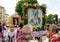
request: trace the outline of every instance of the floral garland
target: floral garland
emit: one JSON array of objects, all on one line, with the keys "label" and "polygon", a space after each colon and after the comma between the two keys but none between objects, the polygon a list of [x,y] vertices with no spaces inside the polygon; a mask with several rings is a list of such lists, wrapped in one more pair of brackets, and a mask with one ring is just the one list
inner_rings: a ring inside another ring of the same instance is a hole
[{"label": "floral garland", "polygon": [[[22,7],[24,10],[23,9],[24,13],[23,12],[24,16],[22,18],[23,20],[27,20],[28,22],[28,15],[27,14],[28,8],[36,9],[40,9],[38,8],[42,9],[43,14],[41,15],[43,15],[42,19],[43,17],[45,21],[46,17],[46,14],[45,16],[46,12],[46,5],[45,4],[41,5],[37,4],[32,4],[24,3],[22,6]],[[38,28],[40,29],[34,28],[33,28],[34,32],[35,30],[38,31],[42,29]],[[45,25],[44,21],[45,22],[44,20],[42,25],[44,26]],[[43,27],[42,26],[42,28],[43,28]]]},{"label": "floral garland", "polygon": [[25,17],[29,17],[25,15],[27,15],[28,8],[32,8],[37,9],[41,8],[44,16],[46,13],[46,5],[44,4],[40,6],[39,4],[32,4],[24,3],[22,6],[22,7],[24,10],[23,11],[25,12],[21,12],[24,14],[24,18],[24,19],[28,19],[29,18],[25,18]]},{"label": "floral garland", "polygon": [[42,8],[40,9],[45,10],[46,13],[46,5],[44,4],[40,6],[39,4],[32,4],[24,3],[23,6],[25,8],[30,8],[28,7],[37,9]]}]

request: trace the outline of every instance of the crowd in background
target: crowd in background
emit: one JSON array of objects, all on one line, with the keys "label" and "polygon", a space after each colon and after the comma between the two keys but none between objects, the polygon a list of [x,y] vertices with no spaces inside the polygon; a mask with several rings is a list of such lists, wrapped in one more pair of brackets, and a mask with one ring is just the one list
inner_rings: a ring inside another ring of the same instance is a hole
[{"label": "crowd in background", "polygon": [[[32,42],[60,42],[60,36],[57,25],[51,24],[47,30],[47,28],[43,28],[43,30],[39,31],[39,35],[37,32],[35,32],[31,29],[34,27],[28,24],[24,26],[23,27],[23,23],[20,23],[19,27],[16,29],[15,30],[14,26],[11,26],[9,29],[4,22],[3,26],[0,22],[0,42],[29,42],[27,41]],[[39,36],[40,37],[36,37],[38,34]],[[33,34],[35,33],[35,35]]]}]

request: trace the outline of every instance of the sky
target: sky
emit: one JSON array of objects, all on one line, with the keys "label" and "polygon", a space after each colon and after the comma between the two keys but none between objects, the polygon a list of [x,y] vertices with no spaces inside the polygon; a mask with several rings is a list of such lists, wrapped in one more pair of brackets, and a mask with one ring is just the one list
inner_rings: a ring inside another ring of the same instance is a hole
[{"label": "sky", "polygon": [[[46,4],[47,6],[47,11],[46,9],[47,15],[52,13],[53,14],[57,14],[59,19],[60,17],[59,13],[60,15],[60,0],[38,0],[38,2],[41,6],[41,4]],[[11,15],[15,13],[16,2],[17,4],[18,0],[17,0],[0,0],[0,6],[3,6],[5,9],[7,14]]]}]

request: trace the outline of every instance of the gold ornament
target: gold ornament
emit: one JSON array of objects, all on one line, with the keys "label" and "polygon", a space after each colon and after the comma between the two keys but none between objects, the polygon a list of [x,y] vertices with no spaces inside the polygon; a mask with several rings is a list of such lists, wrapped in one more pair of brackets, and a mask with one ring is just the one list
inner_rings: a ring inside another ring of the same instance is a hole
[{"label": "gold ornament", "polygon": [[28,16],[26,15],[22,17],[23,21],[25,19],[28,19]]},{"label": "gold ornament", "polygon": [[44,15],[43,18],[46,18],[48,16]]},{"label": "gold ornament", "polygon": [[26,14],[25,19],[28,19],[28,16]]},{"label": "gold ornament", "polygon": [[35,31],[38,29],[35,27],[32,29]]},{"label": "gold ornament", "polygon": [[29,7],[28,3],[24,3],[24,7],[27,8]]},{"label": "gold ornament", "polygon": [[44,4],[41,6],[44,8],[46,8],[46,5]]},{"label": "gold ornament", "polygon": [[38,9],[38,4],[35,4],[35,8]]}]

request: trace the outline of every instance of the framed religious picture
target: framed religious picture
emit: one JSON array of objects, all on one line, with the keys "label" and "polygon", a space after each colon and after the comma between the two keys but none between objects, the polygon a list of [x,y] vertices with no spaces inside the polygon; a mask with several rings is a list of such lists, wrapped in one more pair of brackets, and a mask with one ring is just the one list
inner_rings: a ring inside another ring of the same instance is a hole
[{"label": "framed religious picture", "polygon": [[13,18],[13,25],[18,25],[18,18]]},{"label": "framed religious picture", "polygon": [[28,24],[31,24],[32,26],[41,27],[42,25],[42,10],[40,9],[35,9],[29,8],[28,11]]}]

